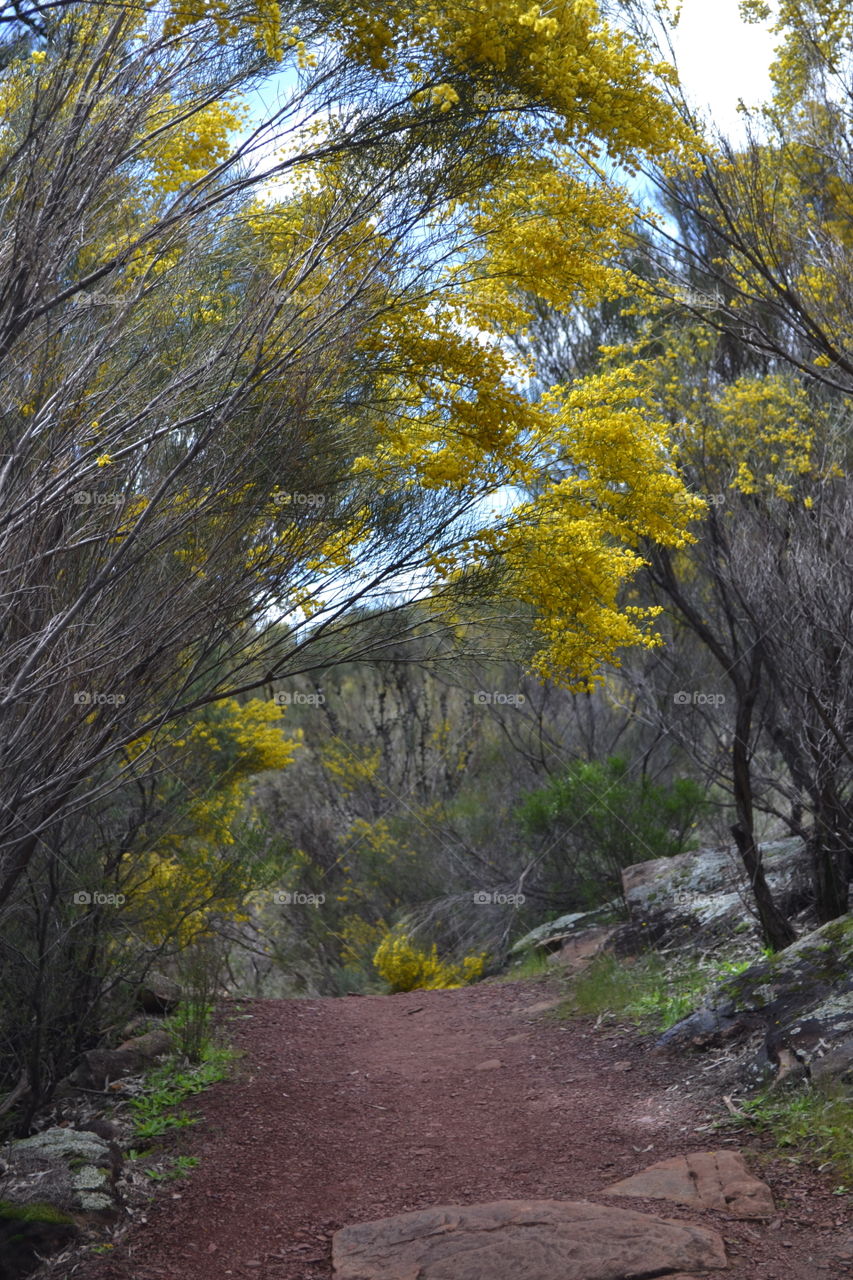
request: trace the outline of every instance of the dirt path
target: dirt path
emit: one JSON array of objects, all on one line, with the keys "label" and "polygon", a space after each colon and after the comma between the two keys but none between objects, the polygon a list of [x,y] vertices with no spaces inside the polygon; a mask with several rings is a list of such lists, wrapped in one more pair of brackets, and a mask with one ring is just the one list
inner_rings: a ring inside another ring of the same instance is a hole
[{"label": "dirt path", "polygon": [[[71,1273],[79,1280],[330,1280],[330,1234],[340,1226],[434,1204],[469,1203],[506,1198],[596,1199],[603,1186],[669,1156],[726,1144],[726,1135],[707,1133],[708,1112],[674,1081],[673,1066],[638,1050],[637,1043],[576,1023],[561,1027],[543,1012],[543,986],[522,983],[384,997],[248,1003],[245,1018],[233,1023],[244,1057],[234,1078],[212,1089],[201,1102],[205,1121],[181,1143],[202,1161],[190,1179],[162,1192],[144,1224],[135,1225],[110,1260],[85,1264]],[[727,1240],[731,1280],[837,1280],[852,1273],[837,1251],[843,1209],[827,1183],[775,1160],[759,1168],[754,1146],[741,1140],[747,1160],[773,1187],[782,1220],[770,1225],[734,1222],[712,1212],[697,1214],[663,1202],[601,1201],[663,1216],[688,1218],[718,1228]]]}]

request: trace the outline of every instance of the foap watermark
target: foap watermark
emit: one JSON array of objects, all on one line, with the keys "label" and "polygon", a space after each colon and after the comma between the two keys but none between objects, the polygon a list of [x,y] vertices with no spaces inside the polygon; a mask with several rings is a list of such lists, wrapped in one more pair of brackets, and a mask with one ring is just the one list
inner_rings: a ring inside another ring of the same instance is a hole
[{"label": "foap watermark", "polygon": [[678,706],[695,705],[722,706],[726,700],[725,695],[718,693],[708,693],[701,691],[686,691],[682,690],[673,695],[673,703]]},{"label": "foap watermark", "polygon": [[700,499],[706,506],[713,507],[721,506],[726,503],[728,495],[724,492],[710,493],[688,491],[676,495],[676,502],[684,506],[694,499]]},{"label": "foap watermark", "polygon": [[93,892],[81,890],[73,894],[73,904],[77,906],[111,906],[122,907],[126,902],[126,895],[119,893],[106,893],[97,891]]},{"label": "foap watermark", "polygon": [[285,492],[280,491],[272,495],[272,500],[275,505],[280,506],[315,507],[323,507],[326,502],[326,495],[321,493]]},{"label": "foap watermark", "polygon": [[124,503],[124,494],[108,493],[103,493],[85,490],[78,490],[72,496],[72,501],[75,505],[88,506],[118,506]]},{"label": "foap watermark", "polygon": [[118,306],[126,302],[127,298],[123,296],[98,292],[93,292],[86,294],[78,294],[75,299],[75,306],[82,309],[107,306]]},{"label": "foap watermark", "polygon": [[494,691],[487,691],[479,690],[473,694],[474,704],[479,705],[496,705],[519,706],[524,705],[526,701],[525,695],[518,693],[506,693]]},{"label": "foap watermark", "polygon": [[517,907],[523,905],[525,901],[525,895],[521,893],[505,893],[501,891],[473,891],[473,902],[477,905],[498,905],[503,906],[507,905]]},{"label": "foap watermark", "polygon": [[75,705],[88,706],[112,705],[117,706],[124,704],[126,700],[125,694],[117,693],[111,693],[96,691],[76,691],[73,696]]},{"label": "foap watermark", "polygon": [[277,891],[272,897],[276,905],[291,906],[308,906],[319,907],[325,903],[326,897],[324,893],[309,893],[298,891]]},{"label": "foap watermark", "polygon": [[285,691],[274,694],[273,701],[278,706],[317,706],[324,705],[326,700],[324,695],[319,692],[310,693]]}]

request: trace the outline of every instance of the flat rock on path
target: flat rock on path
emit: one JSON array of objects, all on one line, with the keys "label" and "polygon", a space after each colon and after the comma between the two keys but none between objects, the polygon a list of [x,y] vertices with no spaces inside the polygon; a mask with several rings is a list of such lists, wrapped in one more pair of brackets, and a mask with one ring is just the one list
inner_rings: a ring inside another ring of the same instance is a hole
[{"label": "flat rock on path", "polygon": [[582,1202],[506,1200],[478,1206],[443,1206],[348,1227],[336,1233],[333,1243],[334,1280],[624,1280],[628,1277],[672,1277],[689,1269],[698,1276],[727,1267],[723,1240],[714,1230],[684,1222],[666,1221],[646,1215]]},{"label": "flat rock on path", "polygon": [[606,1188],[604,1194],[649,1199],[664,1199],[699,1209],[714,1209],[740,1219],[770,1219],[776,1212],[772,1194],[767,1184],[752,1176],[739,1153],[722,1150],[678,1156],[656,1163],[639,1173]]},{"label": "flat rock on path", "polygon": [[[484,983],[469,988],[382,997],[248,1001],[234,1007],[229,1033],[242,1053],[232,1077],[193,1100],[203,1122],[180,1133],[176,1150],[201,1160],[188,1178],[166,1183],[108,1255],[54,1273],[61,1280],[332,1280],[331,1237],[344,1227],[441,1205],[470,1206],[504,1200],[597,1201],[614,1209],[600,1188],[639,1172],[652,1161],[690,1154],[707,1142],[708,1107],[691,1098],[691,1070],[650,1056],[635,1037],[580,1021],[560,1025],[547,1011],[531,1016],[530,1006],[560,993],[547,982]],[[805,1225],[742,1223],[712,1211],[642,1199],[619,1207],[722,1231],[729,1259],[726,1280],[840,1280],[848,1274],[835,1261],[823,1271],[821,1261],[836,1240],[843,1208],[827,1183],[779,1160],[772,1178]],[[631,1059],[631,1071],[613,1071],[612,1063]],[[478,1064],[499,1059],[501,1068],[477,1071]]]}]

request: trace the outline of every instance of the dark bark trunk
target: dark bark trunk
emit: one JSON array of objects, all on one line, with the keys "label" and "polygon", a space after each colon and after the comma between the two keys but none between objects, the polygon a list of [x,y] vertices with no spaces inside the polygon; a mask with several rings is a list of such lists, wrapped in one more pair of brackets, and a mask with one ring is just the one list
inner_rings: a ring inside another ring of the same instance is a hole
[{"label": "dark bark trunk", "polygon": [[737,820],[731,829],[751,885],[766,945],[774,951],[782,950],[796,939],[796,931],[775,903],[764,873],[761,853],[755,840],[749,745],[753,710],[759,687],[761,660],[759,649],[756,645],[751,656],[748,681],[737,689],[738,698],[732,752],[733,786]]},{"label": "dark bark trunk", "polygon": [[783,950],[796,939],[796,934],[790,923],[777,907],[766,880],[760,852],[751,832],[737,822],[731,829],[750,881],[757,908],[765,942],[774,951]]}]

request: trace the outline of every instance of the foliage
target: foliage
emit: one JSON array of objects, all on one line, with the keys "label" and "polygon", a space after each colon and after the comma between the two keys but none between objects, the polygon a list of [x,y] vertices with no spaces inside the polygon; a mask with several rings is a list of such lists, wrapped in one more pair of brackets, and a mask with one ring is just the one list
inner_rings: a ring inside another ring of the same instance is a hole
[{"label": "foliage", "polygon": [[621,892],[620,870],[634,863],[677,854],[689,848],[705,800],[701,785],[685,777],[666,785],[656,784],[645,774],[634,774],[624,759],[612,756],[605,763],[576,761],[522,799],[517,811],[522,827],[545,838],[553,849],[551,875],[564,877],[576,896],[578,906],[594,906]]},{"label": "foliage", "polygon": [[[74,1066],[79,1054],[96,1044],[101,1028],[127,1019],[132,993],[150,966],[186,949],[178,965],[188,993],[178,1037],[182,1050],[195,1059],[206,1034],[207,1012],[218,989],[217,972],[221,962],[216,932],[245,913],[248,896],[278,876],[284,851],[260,823],[249,794],[257,771],[289,765],[297,744],[281,730],[282,708],[255,699],[243,705],[235,701],[204,709],[170,731],[147,735],[129,751],[112,754],[111,767],[124,773],[125,784],[108,805],[80,815],[54,833],[64,852],[60,865],[51,868],[51,849],[45,849],[29,865],[23,880],[28,892],[3,930],[0,949],[8,980],[0,993],[0,1071],[13,1082],[25,1067],[32,1083],[27,1108]],[[38,1056],[33,1056],[32,1024],[36,1023]]]},{"label": "foliage", "polygon": [[548,953],[542,948],[528,948],[520,958],[512,962],[510,968],[503,976],[502,981],[509,981],[530,980],[544,977],[553,972],[548,965]]},{"label": "foliage", "polygon": [[668,960],[656,953],[649,953],[640,957],[624,960],[608,954],[599,955],[574,979],[566,1007],[572,1013],[629,1020],[650,1031],[662,1032],[692,1012],[713,980],[711,968],[692,959]]},{"label": "foliage", "polygon": [[487,955],[467,956],[458,964],[439,959],[437,943],[428,951],[418,948],[406,933],[390,931],[381,942],[374,953],[373,962],[377,971],[393,991],[410,991],[416,989],[440,989],[457,988],[477,980],[482,975]]},{"label": "foliage", "polygon": [[848,1094],[843,1089],[834,1094],[808,1087],[793,1090],[764,1093],[754,1098],[739,1099],[739,1108],[744,1112],[749,1123],[760,1129],[769,1129],[778,1145],[790,1151],[793,1158],[805,1158],[823,1168],[830,1168],[841,1181],[835,1192],[849,1195],[853,1188],[853,1104]]},{"label": "foliage", "polygon": [[147,1142],[163,1136],[172,1129],[189,1126],[196,1122],[195,1117],[185,1113],[176,1113],[175,1108],[180,1107],[186,1100],[225,1078],[234,1055],[232,1051],[207,1045],[203,1051],[198,1065],[188,1066],[185,1060],[175,1057],[168,1059],[146,1076],[143,1092],[131,1100],[130,1107],[134,1120],[134,1136]]},{"label": "foliage", "polygon": [[245,815],[253,778],[266,770],[287,768],[298,747],[298,739],[286,736],[281,728],[282,710],[271,701],[253,699],[243,704],[231,699],[207,708],[174,731],[131,744],[128,770],[146,798],[146,810],[140,816],[136,846],[126,854],[126,868],[120,867],[117,875],[140,928],[156,946],[173,941],[183,948],[196,940],[203,942],[217,916],[238,920],[247,895],[266,884],[280,869],[274,857],[257,856]]},{"label": "foliage", "polygon": [[197,1157],[177,1156],[166,1169],[145,1168],[145,1175],[155,1181],[174,1181],[187,1176],[190,1171],[198,1165],[199,1161]]},{"label": "foliage", "polygon": [[[0,35],[0,204],[4,242],[16,247],[0,264],[0,385],[5,450],[0,482],[0,742],[0,790],[10,801],[0,816],[0,912],[16,996],[2,996],[2,1087],[25,1075],[34,1106],[118,1007],[116,995],[155,954],[177,950],[214,930],[247,925],[246,897],[270,884],[277,842],[243,819],[248,779],[294,754],[253,693],[362,653],[351,612],[370,607],[395,619],[394,583],[409,582],[438,626],[450,628],[473,593],[487,589],[498,608],[525,606],[562,679],[584,683],[625,644],[650,642],[648,612],[623,610],[619,589],[640,565],[634,547],[639,531],[683,545],[690,502],[672,481],[667,421],[621,405],[607,429],[622,448],[635,424],[630,493],[609,446],[571,390],[536,401],[505,341],[537,296],[562,305],[614,294],[634,208],[614,175],[690,144],[668,97],[674,74],[593,3],[560,4],[545,13],[517,0],[481,0],[463,13],[412,0],[375,11],[331,1],[223,0],[141,6],[23,2],[6,15]],[[352,840],[382,869],[404,837],[374,807],[352,815]],[[575,488],[542,477],[543,458],[588,474]],[[560,549],[559,590],[544,571],[547,544]],[[374,754],[366,754],[356,783],[367,793]],[[488,499],[517,495],[495,522]],[[91,895],[90,912],[71,912],[74,893]]]}]

